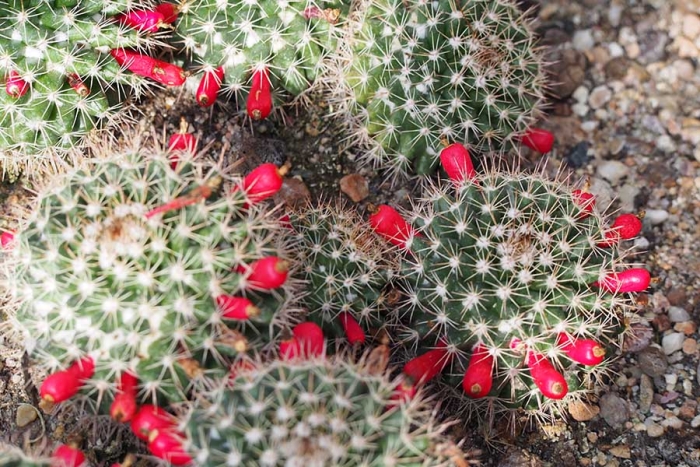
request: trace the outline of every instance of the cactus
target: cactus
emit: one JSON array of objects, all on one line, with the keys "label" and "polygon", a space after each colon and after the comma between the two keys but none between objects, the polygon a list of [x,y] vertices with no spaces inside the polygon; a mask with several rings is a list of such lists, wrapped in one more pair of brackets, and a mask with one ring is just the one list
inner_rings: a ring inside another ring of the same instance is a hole
[{"label": "cactus", "polygon": [[526,136],[529,128],[539,115],[543,100],[544,76],[530,21],[510,0],[471,0],[459,2],[450,0],[407,2],[400,0],[365,0],[360,2],[349,17],[347,32],[326,81],[334,88],[331,100],[346,116],[351,136],[347,139],[355,146],[359,141],[368,149],[363,155],[365,161],[398,177],[412,173],[429,174],[436,169],[441,138],[460,141],[479,151],[505,150]]},{"label": "cactus", "polygon": [[0,467],[83,467],[86,465],[85,460],[85,456],[81,451],[74,447],[66,445],[60,445],[55,449],[50,457],[26,454],[17,448],[0,444]]},{"label": "cactus", "polygon": [[148,134],[128,133],[128,144],[104,142],[90,147],[96,161],[59,178],[53,186],[39,193],[36,209],[18,231],[5,268],[5,283],[17,298],[14,319],[31,356],[50,373],[39,390],[45,403],[61,402],[81,391],[110,406],[113,417],[124,422],[133,417],[138,401],[182,401],[190,380],[202,375],[225,373],[229,359],[251,348],[262,350],[288,323],[291,311],[287,304],[292,288],[286,281],[288,264],[283,231],[260,201],[275,192],[269,188],[281,185],[281,175],[272,164],[265,164],[243,178],[226,176],[218,167],[186,150],[180,151],[175,169],[171,168],[170,153]]},{"label": "cactus", "polygon": [[246,102],[249,116],[255,119],[265,118],[271,112],[274,95],[283,90],[295,97],[305,91],[324,69],[324,56],[334,49],[342,13],[347,7],[342,0],[296,1],[281,2],[269,0],[242,2],[229,0],[178,0],[174,4],[179,13],[172,45],[190,57],[196,70],[202,73],[195,73],[197,84],[196,99],[201,106],[212,105],[219,91],[234,95],[237,101]]},{"label": "cactus", "polygon": [[[396,400],[402,382],[389,380],[382,369],[378,373],[368,359],[355,364],[343,358],[328,359],[317,357],[291,360],[278,360],[250,365],[248,369],[237,372],[233,380],[228,380],[201,394],[180,424],[184,435],[178,442],[188,457],[179,456],[178,460],[194,459],[197,465],[204,467],[223,465],[255,465],[274,466],[289,465],[416,466],[467,466],[471,462],[463,452],[447,439],[443,433],[447,426],[438,424],[430,407],[430,402],[420,395],[405,403]],[[177,435],[170,433],[171,439],[178,439]]]},{"label": "cactus", "polygon": [[451,144],[439,154],[451,182],[430,185],[424,198],[408,216],[409,223],[386,205],[369,220],[384,237],[391,238],[405,250],[399,275],[405,291],[403,343],[420,355],[407,363],[404,372],[413,379],[425,382],[443,372],[444,380],[481,406],[512,413],[511,409],[522,409],[530,415],[546,417],[560,411],[562,402],[581,396],[604,374],[607,364],[626,323],[632,302],[627,292],[639,292],[647,288],[651,279],[647,270],[631,267],[628,250],[619,243],[638,234],[643,226],[636,215],[622,214],[612,223],[594,209],[595,197],[560,180],[548,180],[544,175],[498,170],[476,173],[465,147]]},{"label": "cactus", "polygon": [[300,263],[298,269],[308,287],[302,302],[309,311],[307,318],[320,325],[328,336],[346,336],[351,344],[365,342],[365,330],[384,328],[389,321],[386,286],[397,266],[397,256],[389,244],[373,232],[370,226],[354,211],[337,204],[323,204],[317,207],[309,206],[292,214],[290,222],[297,235],[294,258]]},{"label": "cactus", "polygon": [[149,6],[151,1],[99,0],[79,1],[69,0],[10,0],[0,4],[0,73],[4,77],[5,89],[0,92],[0,163],[3,172],[13,175],[21,171],[30,176],[37,170],[61,163],[56,154],[65,155],[67,150],[76,145],[93,129],[118,118],[127,87],[139,95],[148,87],[143,72],[129,73],[124,71],[147,58],[143,54],[161,43],[157,36],[140,29],[137,15]]}]

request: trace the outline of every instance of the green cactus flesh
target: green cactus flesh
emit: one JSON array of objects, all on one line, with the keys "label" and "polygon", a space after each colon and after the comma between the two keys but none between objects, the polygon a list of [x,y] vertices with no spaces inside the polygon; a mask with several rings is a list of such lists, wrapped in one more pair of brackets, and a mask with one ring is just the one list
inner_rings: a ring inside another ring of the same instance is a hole
[{"label": "green cactus flesh", "polygon": [[[166,153],[146,137],[134,135],[130,146],[96,149],[111,156],[86,168],[73,171],[39,196],[38,206],[17,235],[16,270],[8,272],[10,285],[18,296],[17,321],[32,357],[49,371],[63,369],[86,354],[96,362],[95,376],[85,383],[85,393],[113,393],[119,375],[127,369],[138,377],[143,398],[165,397],[171,401],[181,400],[192,375],[192,361],[196,361],[196,374],[225,372],[227,360],[250,348],[263,349],[286,325],[286,303],[290,289],[287,285],[271,291],[249,285],[247,267],[261,257],[286,257],[279,227],[262,205],[250,206],[241,190],[224,189],[221,183],[239,185],[242,181],[224,175],[215,165],[182,154],[176,170],[172,169]],[[248,297],[260,313],[246,321],[224,319],[215,299],[222,294]],[[191,200],[181,207],[150,217],[146,213],[173,200]]]},{"label": "green cactus flesh", "polygon": [[299,270],[307,286],[307,292],[302,299],[309,312],[307,318],[321,326],[327,336],[343,336],[345,332],[339,315],[347,313],[365,330],[378,330],[389,323],[389,313],[387,307],[386,286],[397,267],[396,262],[392,263],[391,258],[397,256],[388,253],[393,247],[373,232],[369,225],[354,211],[338,205],[322,205],[301,210],[291,216],[291,223],[297,235],[295,246],[295,256],[300,264]]},{"label": "green cactus flesh", "polygon": [[560,401],[543,395],[536,385],[527,363],[528,352],[535,352],[545,357],[566,379],[568,386],[567,400],[580,395],[605,372],[607,361],[589,367],[576,363],[564,352],[558,338],[563,333],[578,339],[591,339],[610,351],[616,347],[630,302],[624,294],[612,294],[592,285],[608,273],[629,266],[626,260],[629,252],[616,245],[606,248],[597,245],[604,239],[605,221],[597,212],[585,212],[565,183],[527,174],[492,172],[460,185],[455,194],[453,184],[433,185],[411,218],[420,233],[409,241],[411,254],[405,256],[401,271],[406,297],[404,312],[409,316],[410,326],[403,334],[404,341],[421,350],[445,346],[448,364],[444,371],[452,385],[462,393],[462,380],[476,345],[484,345],[493,360],[493,386],[483,400],[493,403],[493,407],[529,409],[536,415],[557,411]]},{"label": "green cactus flesh", "polygon": [[542,62],[536,49],[534,35],[526,18],[510,0],[472,0],[457,2],[451,0],[406,2],[402,0],[364,0],[350,16],[350,28],[334,79],[344,81],[346,89],[336,92],[334,103],[348,110],[353,142],[361,137],[370,149],[364,157],[367,161],[396,175],[432,173],[436,169],[442,139],[466,144],[481,151],[504,150],[523,133],[539,113],[543,98],[543,81]]},{"label": "green cactus flesh", "polygon": [[310,361],[274,361],[241,374],[198,399],[185,422],[188,450],[200,467],[225,465],[232,466],[256,465],[265,466],[304,465],[428,467],[457,465],[435,452],[441,440],[443,427],[436,425],[425,400],[416,399],[398,406],[391,398],[399,383],[387,380],[386,376],[374,375],[362,366],[341,360],[329,361],[319,359]]},{"label": "green cactus flesh", "polygon": [[110,55],[110,49],[138,48],[143,49],[156,42],[134,29],[122,26],[113,19],[114,15],[136,6],[138,2],[95,0],[86,1],[12,0],[0,4],[0,72],[8,83],[12,75],[16,76],[29,87],[21,96],[6,89],[0,90],[0,163],[4,172],[31,171],[37,165],[47,164],[54,153],[73,147],[94,128],[116,116],[124,93],[124,85],[137,90],[145,84],[144,79],[124,71]]}]

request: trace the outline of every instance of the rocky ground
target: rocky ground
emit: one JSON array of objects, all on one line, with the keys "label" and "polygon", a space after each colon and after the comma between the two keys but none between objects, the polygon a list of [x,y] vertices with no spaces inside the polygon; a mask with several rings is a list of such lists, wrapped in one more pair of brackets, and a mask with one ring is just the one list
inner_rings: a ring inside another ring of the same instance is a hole
[{"label": "rocky ground", "polygon": [[[656,282],[638,299],[634,342],[630,340],[615,366],[618,375],[589,402],[570,406],[568,420],[523,432],[506,443],[481,444],[485,466],[602,466],[667,467],[700,466],[700,377],[697,323],[700,319],[700,202],[700,0],[625,0],[546,0],[523,2],[533,6],[552,77],[552,101],[547,119],[542,125],[557,135],[557,144],[546,165],[553,172],[563,168],[578,177],[587,177],[600,206],[610,205],[613,210],[645,212],[644,231],[634,242],[638,262],[651,270]],[[327,118],[322,104],[305,113],[288,110],[285,118],[251,127],[223,108],[208,114],[194,107],[189,97],[172,93],[158,96],[141,107],[145,122],[174,132],[183,114],[206,143],[211,143],[215,152],[225,148],[251,165],[260,160],[292,162],[292,173],[284,198],[301,200],[308,196],[343,197],[363,210],[367,202],[405,203],[415,184],[390,188],[375,171],[355,167],[352,151],[341,151],[339,123]],[[31,382],[31,365],[8,349],[0,357],[0,427],[0,440],[29,445],[45,431],[54,439],[80,436],[92,446],[91,460],[104,464],[118,460],[119,446],[131,446],[135,439],[101,419],[81,418],[73,407],[47,418],[36,411],[37,393]],[[543,163],[536,154],[524,154],[523,166]],[[3,188],[0,198],[9,201]]]}]

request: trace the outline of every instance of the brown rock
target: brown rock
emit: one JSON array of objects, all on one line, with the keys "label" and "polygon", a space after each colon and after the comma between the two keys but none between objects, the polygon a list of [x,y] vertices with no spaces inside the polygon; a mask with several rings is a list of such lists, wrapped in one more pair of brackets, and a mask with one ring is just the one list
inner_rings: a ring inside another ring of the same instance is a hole
[{"label": "brown rock", "polygon": [[311,196],[309,190],[301,178],[294,177],[286,177],[280,190],[275,196],[274,200],[278,203],[284,203],[291,207],[298,207],[305,204]]},{"label": "brown rock", "polygon": [[673,288],[665,295],[671,305],[676,306],[681,306],[687,305],[687,294],[683,288]]},{"label": "brown rock", "polygon": [[37,409],[33,406],[29,404],[20,404],[17,409],[16,416],[16,420],[15,420],[17,427],[22,428],[28,425],[37,419],[38,415]]},{"label": "brown rock", "polygon": [[686,335],[691,335],[695,333],[697,329],[697,325],[692,321],[685,321],[687,322],[682,322],[674,324],[674,331],[681,332]]},{"label": "brown rock", "polygon": [[587,62],[585,55],[578,51],[571,49],[548,49],[546,60],[550,63],[546,69],[550,77],[551,84],[549,90],[553,97],[560,99],[567,99],[584,81]]},{"label": "brown rock", "polygon": [[368,181],[361,175],[356,173],[344,176],[340,181],[340,189],[345,194],[354,202],[359,202],[366,198],[369,194],[369,188]]},{"label": "brown rock", "polygon": [[666,314],[660,314],[655,316],[651,322],[652,326],[658,331],[656,332],[662,333],[667,330],[671,329],[671,322],[669,318]]},{"label": "brown rock", "polygon": [[605,74],[610,78],[615,80],[619,80],[625,77],[630,66],[630,60],[624,57],[616,57],[607,62],[604,68]]},{"label": "brown rock", "polygon": [[686,399],[682,405],[679,409],[678,417],[682,419],[687,421],[691,420],[695,417],[698,404],[697,400],[690,399]]},{"label": "brown rock", "polygon": [[692,355],[696,353],[698,348],[698,344],[696,340],[691,338],[686,338],[683,342],[682,346],[682,350],[684,354],[688,355]]},{"label": "brown rock", "polygon": [[631,451],[629,446],[625,445],[619,445],[613,447],[609,450],[610,454],[611,454],[616,457],[626,459],[630,459],[631,457]]},{"label": "brown rock", "polygon": [[574,420],[582,422],[590,420],[596,416],[600,412],[600,408],[596,405],[590,404],[586,402],[578,400],[574,400],[568,403],[568,410]]}]

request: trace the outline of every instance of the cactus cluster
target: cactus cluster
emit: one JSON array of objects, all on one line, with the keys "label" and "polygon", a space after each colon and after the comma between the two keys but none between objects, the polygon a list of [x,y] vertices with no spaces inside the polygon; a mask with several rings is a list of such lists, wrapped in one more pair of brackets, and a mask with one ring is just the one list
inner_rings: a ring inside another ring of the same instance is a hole
[{"label": "cactus cluster", "polygon": [[336,87],[331,101],[348,114],[352,145],[361,140],[368,149],[363,157],[375,166],[388,169],[395,175],[432,173],[437,166],[441,139],[468,143],[474,149],[485,152],[506,149],[524,137],[539,114],[543,99],[544,76],[532,29],[526,16],[510,0],[426,1],[406,2],[402,0],[364,0],[359,2],[350,15],[345,39],[333,64],[334,72],[328,75],[329,85]]},{"label": "cactus cluster", "polygon": [[340,205],[322,204],[316,207],[309,206],[292,214],[290,221],[297,238],[293,250],[301,278],[306,282],[306,290],[302,302],[308,310],[307,319],[319,324],[328,336],[346,336],[350,343],[365,342],[365,330],[378,330],[385,327],[390,321],[387,299],[387,285],[398,265],[392,258],[398,259],[390,244],[374,233],[367,222],[362,219],[359,214]]},{"label": "cactus cluster", "polygon": [[503,170],[476,174],[465,147],[453,144],[442,151],[440,157],[452,182],[432,184],[406,221],[386,205],[370,218],[375,229],[406,250],[399,274],[404,291],[403,312],[406,326],[401,334],[404,344],[421,354],[406,365],[404,372],[415,379],[429,379],[441,373],[471,399],[489,402],[493,410],[520,408],[540,417],[559,410],[559,401],[583,394],[606,368],[605,352],[616,348],[632,303],[627,293],[643,291],[650,284],[649,272],[640,268],[630,268],[629,251],[619,243],[634,236],[642,229],[639,217],[623,213],[612,224],[594,208],[595,198],[585,191],[574,189],[562,181],[548,179],[542,175]]},{"label": "cactus cluster", "polygon": [[133,13],[133,4],[150,5],[150,2],[129,2],[122,0],[61,1],[57,0],[9,0],[0,4],[0,72],[4,78],[4,88],[0,93],[0,163],[3,173],[20,171],[33,172],[34,168],[58,163],[57,155],[74,146],[94,128],[115,119],[127,88],[140,92],[146,87],[146,81],[140,76],[127,72],[111,53],[123,54],[133,50],[141,52],[151,49],[160,43],[154,35],[148,35],[128,21]]},{"label": "cactus cluster", "polygon": [[282,178],[274,164],[262,165],[244,178],[227,175],[218,166],[186,150],[177,152],[178,162],[149,135],[130,134],[131,141],[124,146],[104,144],[91,148],[95,156],[108,156],[60,177],[38,196],[36,208],[16,234],[11,252],[16,266],[4,278],[16,297],[17,309],[14,318],[30,353],[51,375],[43,382],[40,393],[45,402],[61,402],[81,390],[106,404],[115,401],[111,409],[114,418],[127,419],[134,413],[136,401],[183,401],[190,381],[197,376],[226,373],[228,360],[249,349],[261,350],[287,326],[291,307],[286,306],[291,294],[283,232],[269,210],[257,203],[280,188]]}]

